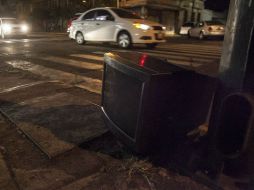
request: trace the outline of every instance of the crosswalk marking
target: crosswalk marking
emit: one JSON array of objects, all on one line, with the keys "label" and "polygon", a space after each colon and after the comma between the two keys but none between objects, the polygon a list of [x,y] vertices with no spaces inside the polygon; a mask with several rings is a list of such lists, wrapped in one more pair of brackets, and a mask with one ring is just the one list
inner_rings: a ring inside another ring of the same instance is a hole
[{"label": "crosswalk marking", "polygon": [[101,69],[104,67],[100,64],[98,64],[86,62],[78,61],[71,59],[64,58],[60,57],[52,56],[49,56],[45,57],[41,57],[40,59],[47,61],[59,63],[62,63],[68,65],[82,68],[86,69],[95,70]]},{"label": "crosswalk marking", "polygon": [[209,52],[213,52],[211,51],[217,52],[221,52],[222,50],[222,46],[213,46],[210,44],[211,45],[195,44],[171,44],[173,45],[169,44],[166,44],[158,47],[161,49],[165,49],[166,48],[168,50],[173,49],[177,49],[192,50],[206,52],[206,51]]},{"label": "crosswalk marking", "polygon": [[92,53],[95,53],[93,54],[103,55],[108,52],[100,51],[96,51]]},{"label": "crosswalk marking", "polygon": [[[48,61],[50,62],[50,64],[46,64],[40,65],[35,61],[32,63],[27,61],[23,61],[17,60],[8,61],[6,62],[16,68],[27,70],[35,74],[43,76],[48,78],[51,80],[55,80],[80,87],[92,92],[100,94],[101,92],[102,83],[101,78],[103,66],[103,57],[105,53],[110,52],[107,50],[78,54],[74,54],[66,55],[66,57],[52,56],[41,57],[39,56],[33,59]],[[152,56],[162,59],[172,64],[183,66],[187,66],[193,68],[194,70],[206,65],[211,64],[218,64],[221,52],[221,47],[214,47],[198,45],[191,45],[193,44],[184,45],[180,44],[176,45],[167,44],[169,45],[162,45],[154,50],[142,49],[127,50],[115,49],[111,50],[111,52],[131,52],[135,51],[141,53],[145,53]],[[85,73],[73,71],[68,69],[65,65],[74,67],[77,69],[86,69]],[[51,68],[51,63],[56,64],[61,64],[61,67]]]},{"label": "crosswalk marking", "polygon": [[166,54],[164,55],[177,55],[181,57],[193,57],[200,58],[209,59],[213,59],[214,57],[214,55],[203,55],[190,53],[189,51],[186,53],[184,53],[171,51],[164,52],[166,51],[151,50],[147,50],[142,52],[148,52],[157,53],[158,55],[158,56],[162,54],[162,55]]},{"label": "crosswalk marking", "polygon": [[190,53],[190,52],[194,54],[195,56],[195,54],[206,55],[217,55],[217,56],[221,54],[221,52],[213,50],[207,49],[193,49],[189,48],[191,49],[179,48],[162,48],[162,50],[167,51],[174,51],[184,53]]},{"label": "crosswalk marking", "polygon": [[167,62],[175,65],[189,66],[192,67],[198,67],[202,65],[201,63],[190,62],[184,61],[180,61],[168,59],[166,59]]},{"label": "crosswalk marking", "polygon": [[9,40],[7,41],[1,41],[1,43],[4,43],[9,44],[16,43],[14,42]]},{"label": "crosswalk marking", "polygon": [[211,50],[213,49],[216,50],[220,50],[223,48],[220,46],[215,46],[200,44],[177,44],[177,45],[176,44],[172,45],[169,45],[169,47],[173,47],[177,48],[181,47],[179,48],[186,48],[184,49],[190,48],[194,49],[192,48],[198,49],[202,48],[203,49],[207,48]]},{"label": "crosswalk marking", "polygon": [[[27,88],[41,84],[46,83],[46,81],[40,81],[38,82],[34,82],[21,85],[20,85],[13,87],[5,89],[1,89],[0,87],[0,94],[2,94],[17,90]],[[52,80],[51,82],[53,82]]]},{"label": "crosswalk marking", "polygon": [[[194,59],[188,58],[190,59],[186,58],[188,59],[178,59],[180,60],[174,59],[174,58],[167,55],[161,55],[160,58],[165,58],[165,62],[166,61],[173,64],[179,65],[183,65],[187,66],[189,65],[193,67],[197,67],[203,64],[200,64],[203,62],[199,61],[198,61]],[[150,53],[146,53],[149,55],[155,56],[157,54]]]},{"label": "crosswalk marking", "polygon": [[69,56],[74,57],[89,59],[99,61],[103,61],[103,57],[93,55],[87,54],[73,54]]},{"label": "crosswalk marking", "polygon": [[[189,63],[194,63],[192,62],[201,63],[209,63],[213,61],[214,60],[203,58],[198,58],[187,56],[181,55],[165,54],[159,54],[160,59],[161,58],[164,58],[170,60],[181,61]],[[159,55],[157,53],[147,52],[146,52],[148,55],[157,56]]]},{"label": "crosswalk marking", "polygon": [[[100,94],[101,92],[101,85],[102,81],[98,79],[94,79],[92,78],[74,74],[63,71],[61,71],[54,69],[49,68],[39,65],[28,62],[27,62],[15,60],[13,61],[7,61],[6,63],[13,66],[15,68],[21,68],[24,70],[30,71],[34,74],[49,78],[52,80],[60,81],[68,84],[77,85],[80,83],[84,84],[82,86],[82,87],[87,90],[96,93]],[[29,64],[29,67],[22,67],[20,66],[24,64]]]},{"label": "crosswalk marking", "polygon": [[42,36],[37,38],[33,38],[17,39],[0,39],[0,44],[8,44],[21,43],[32,42],[47,41],[63,41],[63,40],[67,41],[68,39],[65,37],[51,38],[53,37],[49,38],[45,38],[44,36]]}]

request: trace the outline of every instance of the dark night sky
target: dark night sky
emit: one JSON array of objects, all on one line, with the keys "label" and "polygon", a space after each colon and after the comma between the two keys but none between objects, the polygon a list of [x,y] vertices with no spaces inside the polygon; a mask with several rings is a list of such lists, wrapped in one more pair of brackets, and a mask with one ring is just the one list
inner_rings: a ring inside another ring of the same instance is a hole
[{"label": "dark night sky", "polygon": [[229,4],[230,0],[206,0],[205,5],[207,9],[211,9],[217,11],[223,11],[228,9]]}]

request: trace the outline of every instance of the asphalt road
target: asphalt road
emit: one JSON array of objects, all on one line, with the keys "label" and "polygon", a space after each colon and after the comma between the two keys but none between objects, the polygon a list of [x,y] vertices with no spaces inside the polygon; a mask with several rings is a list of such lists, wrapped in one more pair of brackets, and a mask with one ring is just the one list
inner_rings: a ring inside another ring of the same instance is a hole
[{"label": "asphalt road", "polygon": [[41,33],[37,34],[33,34],[26,39],[8,39],[0,40],[0,58],[1,64],[6,64],[15,68],[21,69],[50,80],[54,80],[81,87],[89,91],[94,92],[99,94],[101,90],[101,82],[103,66],[103,56],[105,52],[132,51],[144,53],[163,59],[170,63],[189,68],[208,75],[216,75],[218,68],[222,46],[222,41],[214,40],[210,40],[202,41],[194,39],[188,39],[185,37],[172,37],[168,39],[168,42],[160,45],[155,50],[150,50],[141,45],[135,46],[129,50],[123,50],[118,48],[116,44],[90,43],[81,46],[76,44],[75,41],[68,39],[67,35],[52,33]]}]

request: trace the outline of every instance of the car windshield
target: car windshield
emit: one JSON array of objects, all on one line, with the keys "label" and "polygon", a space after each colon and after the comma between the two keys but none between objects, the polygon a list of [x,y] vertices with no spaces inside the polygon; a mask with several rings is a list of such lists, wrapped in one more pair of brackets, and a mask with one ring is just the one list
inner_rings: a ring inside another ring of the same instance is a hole
[{"label": "car windshield", "polygon": [[141,17],[140,17],[134,13],[123,9],[112,8],[111,10],[115,12],[118,16],[122,18],[133,19],[141,19]]},{"label": "car windshield", "polygon": [[223,25],[221,22],[217,21],[206,21],[206,23],[208,26],[213,25]]},{"label": "car windshield", "polygon": [[2,22],[5,24],[18,24],[19,23],[17,19],[2,19]]}]

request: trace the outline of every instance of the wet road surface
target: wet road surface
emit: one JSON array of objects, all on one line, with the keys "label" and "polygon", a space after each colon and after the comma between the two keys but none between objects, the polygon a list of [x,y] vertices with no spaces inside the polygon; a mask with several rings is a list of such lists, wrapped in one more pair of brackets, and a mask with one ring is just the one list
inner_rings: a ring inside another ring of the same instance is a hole
[{"label": "wet road surface", "polygon": [[167,43],[159,45],[155,50],[147,50],[143,45],[136,46],[132,49],[128,50],[121,50],[115,44],[106,45],[99,43],[88,43],[82,46],[77,45],[74,41],[70,40],[67,36],[50,34],[51,35],[44,35],[32,36],[27,39],[10,39],[0,40],[0,58],[1,64],[5,64],[15,68],[30,72],[38,76],[52,80],[60,81],[67,84],[76,85],[85,89],[99,94],[101,90],[101,83],[103,64],[103,54],[110,51],[134,51],[148,54],[165,60],[173,64],[190,68],[209,75],[216,75],[222,48],[222,42],[214,40],[203,41],[177,37],[170,39]]}]

